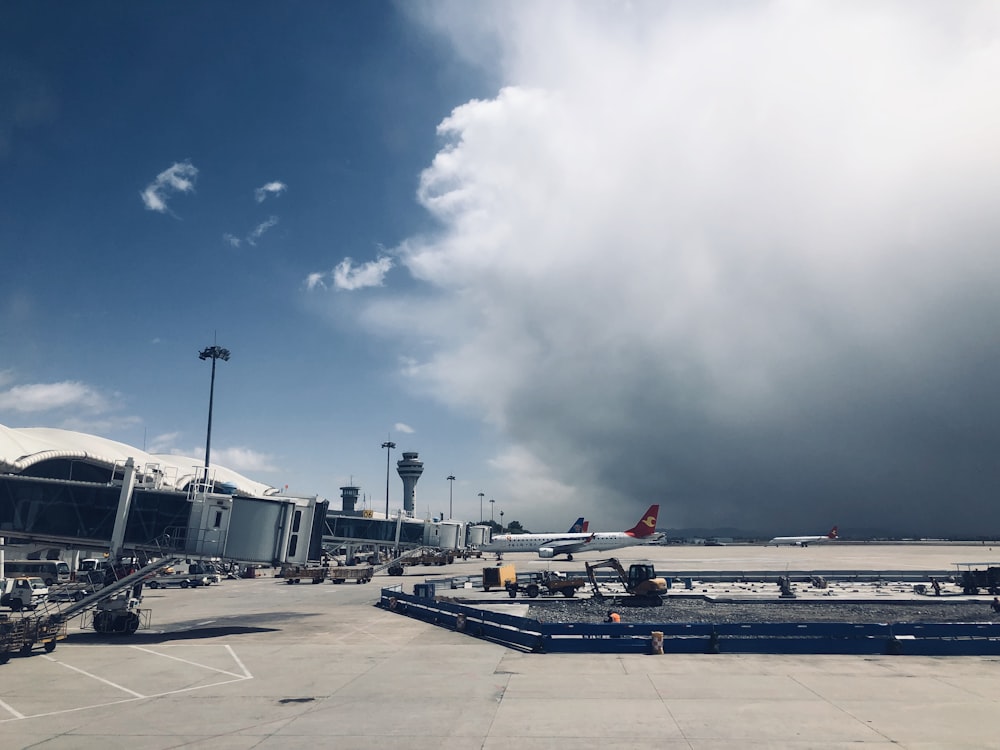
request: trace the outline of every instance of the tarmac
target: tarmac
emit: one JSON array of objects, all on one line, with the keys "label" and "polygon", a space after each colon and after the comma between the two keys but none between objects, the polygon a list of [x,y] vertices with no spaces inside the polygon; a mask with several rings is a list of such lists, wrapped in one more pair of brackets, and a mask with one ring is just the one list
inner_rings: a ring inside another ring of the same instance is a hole
[{"label": "tarmac", "polygon": [[[701,655],[639,656],[528,654],[373,607],[382,586],[402,583],[407,590],[427,578],[475,574],[494,561],[474,559],[443,567],[408,569],[402,580],[379,574],[370,585],[286,585],[279,579],[228,580],[206,589],[168,589],[146,592],[144,605],[152,610],[152,627],[129,638],[112,639],[73,627],[54,652],[15,658],[0,668],[0,748],[126,749],[209,748],[216,750],[335,747],[422,750],[591,748],[730,750],[736,748],[991,748],[1000,746],[1000,684],[996,657]],[[851,545],[836,543],[806,548],[712,547],[658,547],[611,552],[623,560],[655,559],[658,570],[944,570],[992,559],[991,550],[979,545]],[[505,557],[520,569],[580,569],[578,562],[546,561],[520,554]]]}]

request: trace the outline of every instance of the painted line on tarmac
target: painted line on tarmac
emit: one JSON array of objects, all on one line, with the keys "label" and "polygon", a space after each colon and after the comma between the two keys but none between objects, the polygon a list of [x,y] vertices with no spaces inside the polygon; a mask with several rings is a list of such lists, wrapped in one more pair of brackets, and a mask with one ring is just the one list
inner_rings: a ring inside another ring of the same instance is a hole
[{"label": "painted line on tarmac", "polygon": [[216,672],[238,679],[251,679],[252,677],[233,652],[231,648],[227,645],[226,647],[237,663],[243,670],[244,674],[242,675],[218,668],[185,659],[138,646],[131,646],[130,648],[150,654]]},{"label": "painted line on tarmac", "polygon": [[227,644],[225,647],[230,653],[232,657],[236,662],[239,667],[243,670],[246,679],[252,679],[253,675],[249,671],[243,663],[242,661],[236,654],[232,647]]},{"label": "painted line on tarmac", "polygon": [[0,699],[0,708],[4,709],[13,715],[16,719],[21,719],[25,718],[24,715],[15,710],[15,709]]},{"label": "painted line on tarmac", "polygon": [[146,698],[146,696],[137,692],[106,679],[93,674],[79,668],[58,660],[46,654],[43,658],[60,665],[66,668],[79,673],[103,683],[109,686],[129,694],[137,698]]},{"label": "painted line on tarmac", "polygon": [[[60,661],[50,655],[43,655],[42,658],[124,691],[134,697],[94,704],[29,715],[22,714],[1,700],[0,707],[11,714],[11,718],[0,719],[1,725],[12,721],[47,717],[99,708],[183,693],[197,691],[252,679],[253,676],[235,653],[231,646],[225,645],[226,649],[244,672],[243,676],[213,667],[162,654],[139,647],[131,647],[158,656],[162,656],[233,677],[232,679],[204,685],[200,685],[147,695],[137,693],[112,682]],[[101,646],[86,646],[83,648],[101,648]]]}]

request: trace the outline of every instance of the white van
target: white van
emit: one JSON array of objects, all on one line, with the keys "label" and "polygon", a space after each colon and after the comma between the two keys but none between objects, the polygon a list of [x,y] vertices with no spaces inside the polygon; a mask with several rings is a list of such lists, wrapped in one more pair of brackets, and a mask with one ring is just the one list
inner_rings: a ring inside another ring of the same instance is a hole
[{"label": "white van", "polygon": [[93,572],[101,569],[103,565],[104,559],[92,558],[81,559],[78,572]]}]

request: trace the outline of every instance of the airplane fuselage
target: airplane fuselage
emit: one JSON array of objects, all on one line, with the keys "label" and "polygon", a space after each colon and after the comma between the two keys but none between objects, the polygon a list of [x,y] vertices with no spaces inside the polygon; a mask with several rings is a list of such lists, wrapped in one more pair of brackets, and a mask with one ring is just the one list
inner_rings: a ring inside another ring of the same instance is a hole
[{"label": "airplane fuselage", "polygon": [[811,543],[831,541],[830,537],[823,535],[818,536],[782,537],[775,537],[765,544],[765,546],[773,545],[776,546],[783,546],[781,545],[806,547]]},{"label": "airplane fuselage", "polygon": [[559,551],[559,544],[579,544],[572,552],[605,551],[649,543],[659,536],[638,538],[623,532],[606,532],[599,533],[541,534],[503,535],[493,537],[492,541],[480,549],[486,552],[506,553],[519,552],[533,552],[542,557],[553,557],[559,554],[571,554]]}]

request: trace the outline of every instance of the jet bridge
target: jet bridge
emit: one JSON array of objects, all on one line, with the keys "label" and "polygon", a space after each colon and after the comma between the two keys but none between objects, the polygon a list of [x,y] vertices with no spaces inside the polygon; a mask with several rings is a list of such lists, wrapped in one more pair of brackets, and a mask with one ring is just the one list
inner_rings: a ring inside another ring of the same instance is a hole
[{"label": "jet bridge", "polygon": [[31,477],[9,474],[0,475],[0,535],[12,540],[49,543],[77,548],[96,548],[156,551],[149,540],[171,538],[170,548],[190,557],[220,557],[242,562],[278,565],[318,559],[322,553],[322,535],[328,503],[316,497],[266,496],[262,497],[216,491],[223,486],[207,475],[180,490],[136,480],[137,468],[131,459],[116,465],[105,481],[84,481]]}]

